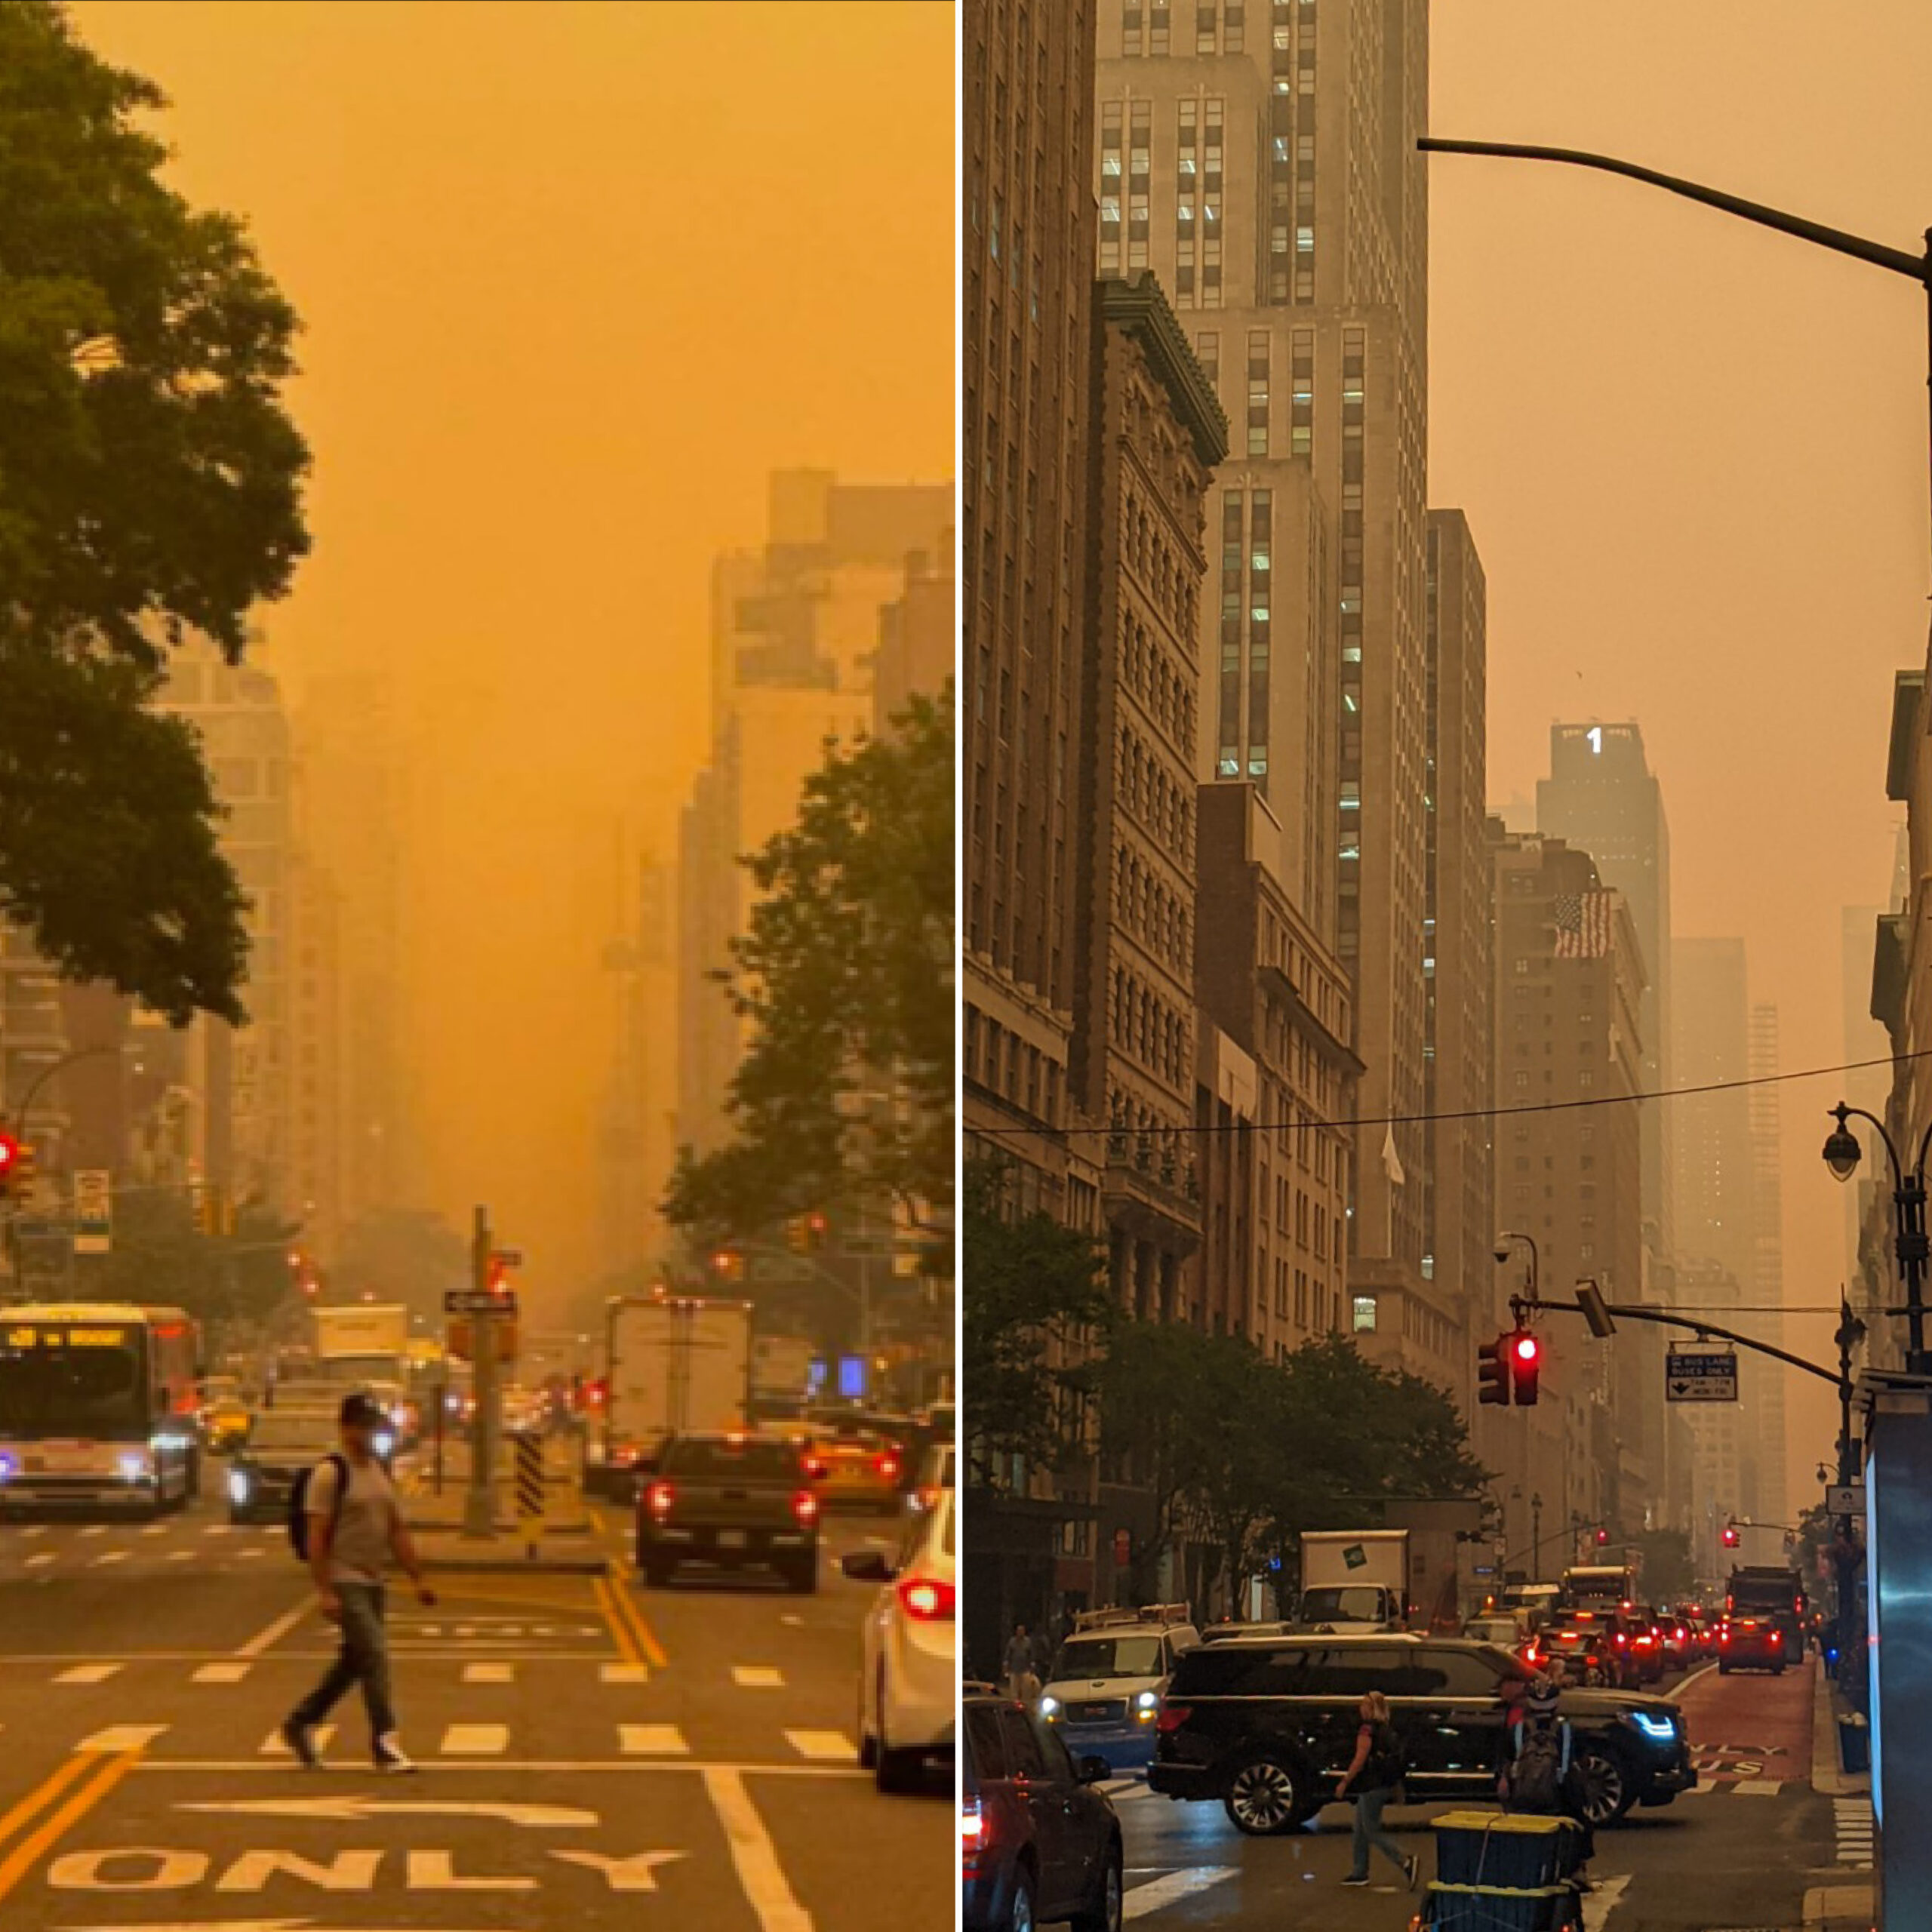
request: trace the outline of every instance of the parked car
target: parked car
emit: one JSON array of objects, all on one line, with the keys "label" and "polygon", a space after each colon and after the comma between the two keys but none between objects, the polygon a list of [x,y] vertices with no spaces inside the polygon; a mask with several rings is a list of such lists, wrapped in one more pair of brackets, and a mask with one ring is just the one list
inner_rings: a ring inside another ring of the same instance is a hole
[{"label": "parked car", "polygon": [[1077,1615],[1074,1629],[1062,1644],[1038,1703],[1041,1714],[1061,1727],[1075,1755],[1097,1755],[1116,1770],[1138,1769],[1152,1754],[1161,1697],[1178,1658],[1201,1643],[1188,1605],[1178,1604],[1099,1610]]},{"label": "parked car", "polygon": [[[1484,1644],[1400,1635],[1302,1636],[1199,1646],[1180,1659],[1158,1715],[1155,1752],[1147,1770],[1151,1789],[1176,1799],[1220,1802],[1238,1830],[1260,1836],[1291,1831],[1328,1803],[1354,1752],[1361,1697],[1373,1690],[1386,1695],[1410,1764],[1406,1788],[1414,1801],[1493,1798],[1506,1743],[1509,1689],[1534,1675],[1511,1654]],[[1664,1805],[1697,1783],[1680,1710],[1668,1700],[1626,1691],[1564,1689],[1559,1708],[1571,1725],[1586,1810],[1593,1824],[1613,1823],[1635,1804]]]},{"label": "parked car", "polygon": [[685,1563],[702,1563],[728,1572],[761,1567],[777,1574],[796,1593],[810,1593],[817,1588],[820,1502],[804,1456],[797,1443],[743,1431],[672,1435],[651,1465],[636,1503],[636,1566],[647,1586],[666,1587]]},{"label": "parked car", "polygon": [[846,1575],[882,1585],[862,1628],[858,1715],[859,1758],[861,1766],[874,1769],[878,1789],[891,1792],[907,1788],[930,1760],[952,1754],[957,1684],[956,1604],[957,1509],[953,1491],[941,1490],[934,1506],[909,1518],[895,1562],[890,1564],[876,1549],[848,1553],[841,1564]]},{"label": "parked car", "polygon": [[1030,1932],[1035,1926],[1063,1922],[1076,1932],[1120,1932],[1123,1917],[1122,1837],[1112,1802],[1097,1786],[1109,1768],[1097,1755],[1074,1761],[1060,1730],[1015,1701],[969,1689],[961,1701],[961,1885],[964,1932]]},{"label": "parked car", "polygon": [[1767,1617],[1746,1617],[1727,1618],[1719,1630],[1718,1669],[1721,1674],[1729,1674],[1736,1669],[1760,1669],[1781,1675],[1789,1660],[1784,1632],[1774,1620]]}]

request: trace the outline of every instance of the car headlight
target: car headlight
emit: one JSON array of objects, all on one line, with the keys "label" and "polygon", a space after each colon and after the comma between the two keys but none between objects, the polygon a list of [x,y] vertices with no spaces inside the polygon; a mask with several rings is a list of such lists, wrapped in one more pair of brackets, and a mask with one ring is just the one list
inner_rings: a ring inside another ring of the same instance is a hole
[{"label": "car headlight", "polygon": [[117,1460],[120,1478],[125,1482],[137,1483],[146,1479],[149,1472],[147,1457],[137,1452],[123,1453]]},{"label": "car headlight", "polygon": [[238,1469],[229,1472],[227,1485],[231,1501],[237,1504],[246,1503],[251,1487],[251,1478],[247,1472]]},{"label": "car headlight", "polygon": [[379,1432],[374,1436],[372,1446],[377,1457],[386,1457],[394,1451],[395,1439],[392,1432]]},{"label": "car headlight", "polygon": [[1040,1715],[1050,1719],[1057,1715],[1061,1709],[1060,1700],[1050,1695],[1042,1695],[1038,1700],[1037,1709]]},{"label": "car headlight", "polygon": [[1155,1721],[1160,1701],[1158,1693],[1150,1690],[1139,1693],[1134,1700],[1137,1716],[1139,1721],[1147,1722]]},{"label": "car headlight", "polygon": [[1678,1720],[1674,1717],[1662,1715],[1647,1712],[1639,1711],[1626,1713],[1628,1721],[1643,1736],[1653,1743],[1666,1743],[1674,1740],[1678,1734]]},{"label": "car headlight", "polygon": [[11,1456],[0,1454],[0,1483],[4,1483],[11,1479],[17,1472],[17,1467],[14,1459]]}]

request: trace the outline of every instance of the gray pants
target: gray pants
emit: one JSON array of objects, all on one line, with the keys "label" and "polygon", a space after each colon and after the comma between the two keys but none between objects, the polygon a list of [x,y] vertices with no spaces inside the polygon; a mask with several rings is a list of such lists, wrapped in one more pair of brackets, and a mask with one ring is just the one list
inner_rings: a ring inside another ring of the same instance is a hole
[{"label": "gray pants", "polygon": [[291,1715],[291,1723],[305,1727],[318,1724],[352,1687],[360,1684],[374,1740],[378,1740],[396,1728],[391,1697],[389,1657],[384,1623],[385,1590],[382,1586],[343,1582],[335,1586],[343,1605],[339,1654],[323,1678]]},{"label": "gray pants", "polygon": [[1364,1878],[1368,1875],[1371,1846],[1380,1850],[1401,1870],[1407,1873],[1407,1856],[1382,1824],[1383,1811],[1394,1795],[1389,1788],[1361,1790],[1355,1794],[1352,1877]]}]

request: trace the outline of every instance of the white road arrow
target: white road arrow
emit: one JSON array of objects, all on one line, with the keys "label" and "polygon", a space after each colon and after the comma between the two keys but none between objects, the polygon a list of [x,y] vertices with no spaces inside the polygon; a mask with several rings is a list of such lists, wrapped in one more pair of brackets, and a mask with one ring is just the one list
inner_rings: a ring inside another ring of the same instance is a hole
[{"label": "white road arrow", "polygon": [[[493,1801],[386,1801],[353,1797],[182,1801],[175,1808],[192,1812],[309,1818],[352,1823],[386,1816],[416,1815],[486,1817],[535,1829],[594,1827],[601,1821],[596,1811],[552,1804]],[[286,1927],[275,1927],[270,1932],[286,1932]]]}]

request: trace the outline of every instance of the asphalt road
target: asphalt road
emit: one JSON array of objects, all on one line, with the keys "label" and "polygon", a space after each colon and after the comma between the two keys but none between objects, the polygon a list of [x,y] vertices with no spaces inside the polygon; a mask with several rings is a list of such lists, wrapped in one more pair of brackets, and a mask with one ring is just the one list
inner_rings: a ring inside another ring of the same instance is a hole
[{"label": "asphalt road", "polygon": [[[0,1924],[63,1932],[491,1932],[498,1927],[598,1932],[654,1924],[703,1932],[904,1932],[952,1922],[957,1850],[949,1775],[918,1797],[882,1798],[854,1763],[859,1620],[872,1592],[838,1574],[838,1555],[891,1530],[876,1519],[834,1518],[823,1537],[821,1589],[805,1598],[750,1582],[640,1592],[633,1576],[445,1576],[433,1611],[405,1599],[392,1613],[399,1719],[421,1776],[381,1777],[371,1770],[360,1706],[340,1706],[323,1773],[304,1774],[272,1746],[274,1728],[332,1651],[279,1526],[235,1529],[209,1504],[155,1525],[0,1525]],[[605,1512],[614,1554],[623,1524]]]},{"label": "asphalt road", "polygon": [[[1862,1849],[1857,1821],[1811,1789],[1813,1679],[1809,1669],[1780,1678],[1703,1671],[1663,1688],[1680,1697],[1700,1772],[1700,1788],[1668,1807],[1634,1811],[1623,1826],[1599,1833],[1586,1921],[1592,1932],[1764,1932],[1801,1926],[1807,1889],[1856,1879]],[[1375,1885],[1361,1892],[1340,1888],[1350,1860],[1350,1810],[1331,1807],[1306,1830],[1278,1839],[1253,1839],[1237,1834],[1217,1805],[1177,1804],[1149,1793],[1137,1780],[1110,1785],[1123,1826],[1128,1870],[1127,1920],[1151,1928],[1254,1928],[1254,1932],[1390,1932],[1416,1909],[1385,1863],[1374,1861]],[[1424,1883],[1434,1868],[1429,1820],[1447,1806],[1392,1808],[1387,1817],[1398,1838],[1421,1854]]]}]

